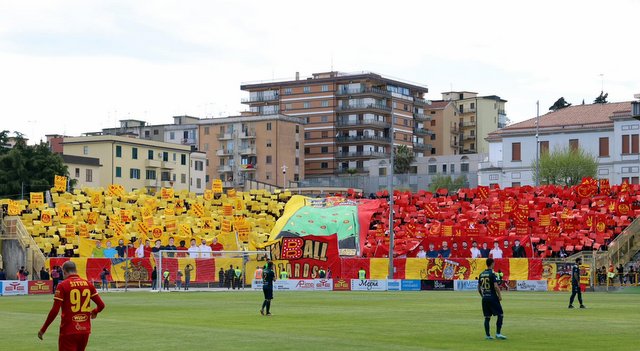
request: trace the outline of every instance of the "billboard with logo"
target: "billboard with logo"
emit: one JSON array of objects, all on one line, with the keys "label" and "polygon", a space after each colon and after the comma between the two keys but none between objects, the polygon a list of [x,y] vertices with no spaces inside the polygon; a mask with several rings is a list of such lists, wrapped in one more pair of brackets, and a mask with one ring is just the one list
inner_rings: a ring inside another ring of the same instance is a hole
[{"label": "billboard with logo", "polygon": [[421,290],[453,290],[454,288],[453,280],[422,280]]},{"label": "billboard with logo", "polygon": [[351,291],[387,291],[387,280],[373,280],[367,279],[363,280],[355,279],[351,279]]},{"label": "billboard with logo", "polygon": [[516,289],[514,290],[521,291],[547,291],[547,286],[548,288],[547,281],[545,280],[519,280],[516,284]]},{"label": "billboard with logo", "polygon": [[314,289],[318,291],[329,291],[333,290],[333,280],[331,279],[316,279],[313,281],[314,285]]},{"label": "billboard with logo", "polygon": [[3,296],[22,295],[26,295],[28,292],[28,281],[6,280],[1,282],[1,293]]},{"label": "billboard with logo", "polygon": [[478,281],[476,280],[456,280],[454,284],[454,290],[457,291],[477,291],[478,287]]},{"label": "billboard with logo", "polygon": [[351,289],[351,283],[349,280],[343,279],[336,279],[334,280],[333,281],[333,290],[336,291],[350,291]]},{"label": "billboard with logo", "polygon": [[404,291],[420,291],[421,289],[421,281],[419,280],[402,280],[401,283],[401,290]]},{"label": "billboard with logo", "polygon": [[391,280],[387,280],[387,290],[390,291],[400,291],[401,289],[401,280],[397,279],[393,279]]},{"label": "billboard with logo", "polygon": [[53,290],[53,282],[50,280],[35,280],[33,281],[28,281],[28,294],[52,294]]}]

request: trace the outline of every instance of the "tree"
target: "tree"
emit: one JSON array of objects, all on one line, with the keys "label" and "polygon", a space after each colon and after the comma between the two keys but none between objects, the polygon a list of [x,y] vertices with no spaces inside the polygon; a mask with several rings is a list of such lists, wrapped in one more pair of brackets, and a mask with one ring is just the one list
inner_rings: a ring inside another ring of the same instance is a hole
[{"label": "tree", "polygon": [[571,106],[572,104],[565,101],[564,97],[560,97],[550,108],[549,106],[549,110],[554,111],[567,107]]},{"label": "tree", "polygon": [[[67,166],[64,164],[61,156],[50,151],[48,144],[42,143],[35,145],[27,145],[22,135],[16,132],[16,145],[10,149],[2,148],[4,149],[0,156],[0,197],[19,198],[23,190],[25,194],[32,192],[46,191],[52,187],[53,181],[55,175],[68,175]],[[2,132],[0,135],[0,143],[3,142],[2,138],[9,134]]]},{"label": "tree", "polygon": [[455,192],[461,188],[465,187],[467,184],[467,180],[465,176],[460,176],[454,179],[451,178],[451,176],[443,176],[439,175],[432,178],[429,187],[429,191],[434,192],[440,189],[446,189],[450,192]]},{"label": "tree", "polygon": [[604,104],[608,103],[607,99],[608,95],[608,93],[604,93],[602,90],[600,94],[594,101],[594,104]]},{"label": "tree", "polygon": [[394,154],[395,152],[394,158],[395,156],[394,165],[394,172],[397,174],[404,174],[409,173],[412,164],[415,160],[415,156],[414,152],[405,145],[401,145],[395,149]]},{"label": "tree", "polygon": [[536,172],[536,165],[535,161],[531,164],[534,180],[539,179],[539,184],[547,184],[573,186],[579,184],[584,177],[596,177],[598,163],[596,157],[581,149],[558,148],[549,153],[542,154],[539,159],[540,166],[539,173],[539,178]]}]

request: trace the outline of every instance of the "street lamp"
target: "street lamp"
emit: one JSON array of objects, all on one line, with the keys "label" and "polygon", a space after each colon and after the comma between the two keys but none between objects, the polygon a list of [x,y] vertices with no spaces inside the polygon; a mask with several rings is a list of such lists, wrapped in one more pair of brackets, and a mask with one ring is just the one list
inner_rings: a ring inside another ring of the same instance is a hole
[{"label": "street lamp", "polygon": [[286,187],[286,172],[288,167],[287,166],[283,164],[282,168],[281,166],[283,177],[283,189],[287,188]]}]

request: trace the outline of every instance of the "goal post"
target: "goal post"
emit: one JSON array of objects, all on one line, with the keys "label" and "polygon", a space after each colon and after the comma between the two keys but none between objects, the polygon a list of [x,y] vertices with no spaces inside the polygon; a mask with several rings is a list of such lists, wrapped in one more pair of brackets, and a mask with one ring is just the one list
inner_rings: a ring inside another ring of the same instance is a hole
[{"label": "goal post", "polygon": [[[270,251],[195,251],[191,252],[182,250],[162,250],[152,254],[152,259],[156,264],[156,274],[157,278],[155,284],[152,281],[152,289],[159,291],[168,291],[198,289],[244,289],[247,285],[251,287],[251,282],[257,267],[262,267],[270,257]],[[164,276],[168,276],[168,286],[167,281]]]}]

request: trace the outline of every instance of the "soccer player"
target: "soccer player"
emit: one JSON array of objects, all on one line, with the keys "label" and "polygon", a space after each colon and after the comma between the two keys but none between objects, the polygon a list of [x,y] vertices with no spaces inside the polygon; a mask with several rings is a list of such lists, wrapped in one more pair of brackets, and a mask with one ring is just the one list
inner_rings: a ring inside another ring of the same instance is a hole
[{"label": "soccer player", "polygon": [[503,322],[503,311],[500,301],[502,300],[500,290],[496,279],[496,275],[493,271],[494,261],[491,257],[486,260],[487,269],[480,274],[478,282],[478,291],[482,298],[482,305],[483,313],[485,318],[484,325],[487,340],[492,340],[493,338],[490,333],[490,322],[491,316],[497,316],[497,324],[496,322],[497,331],[496,338],[504,340],[508,338],[500,333]]},{"label": "soccer player", "polygon": [[273,262],[269,261],[267,264],[267,268],[263,270],[263,291],[265,299],[260,310],[261,315],[265,315],[265,307],[266,309],[266,315],[269,316],[271,315],[270,310],[271,305],[271,301],[273,298],[273,283],[276,279],[275,277],[275,273],[273,269]]},{"label": "soccer player", "polygon": [[[97,314],[103,310],[105,305],[92,284],[86,280],[81,278],[77,274],[75,262],[67,261],[62,265],[64,280],[57,287],[54,297],[54,303],[43,326],[38,333],[38,338],[42,340],[47,329],[57,316],[58,312],[62,308],[58,348],[61,351],[82,351],[86,348],[91,330],[91,324],[90,319],[96,318]],[[96,307],[92,309],[90,305],[91,300],[95,303]]]},{"label": "soccer player", "polygon": [[580,270],[579,266],[583,263],[582,262],[581,258],[576,258],[576,263],[572,268],[572,293],[570,298],[570,302],[568,308],[574,308],[573,303],[576,295],[578,296],[578,300],[580,304],[580,308],[586,308],[583,303],[580,286]]}]

